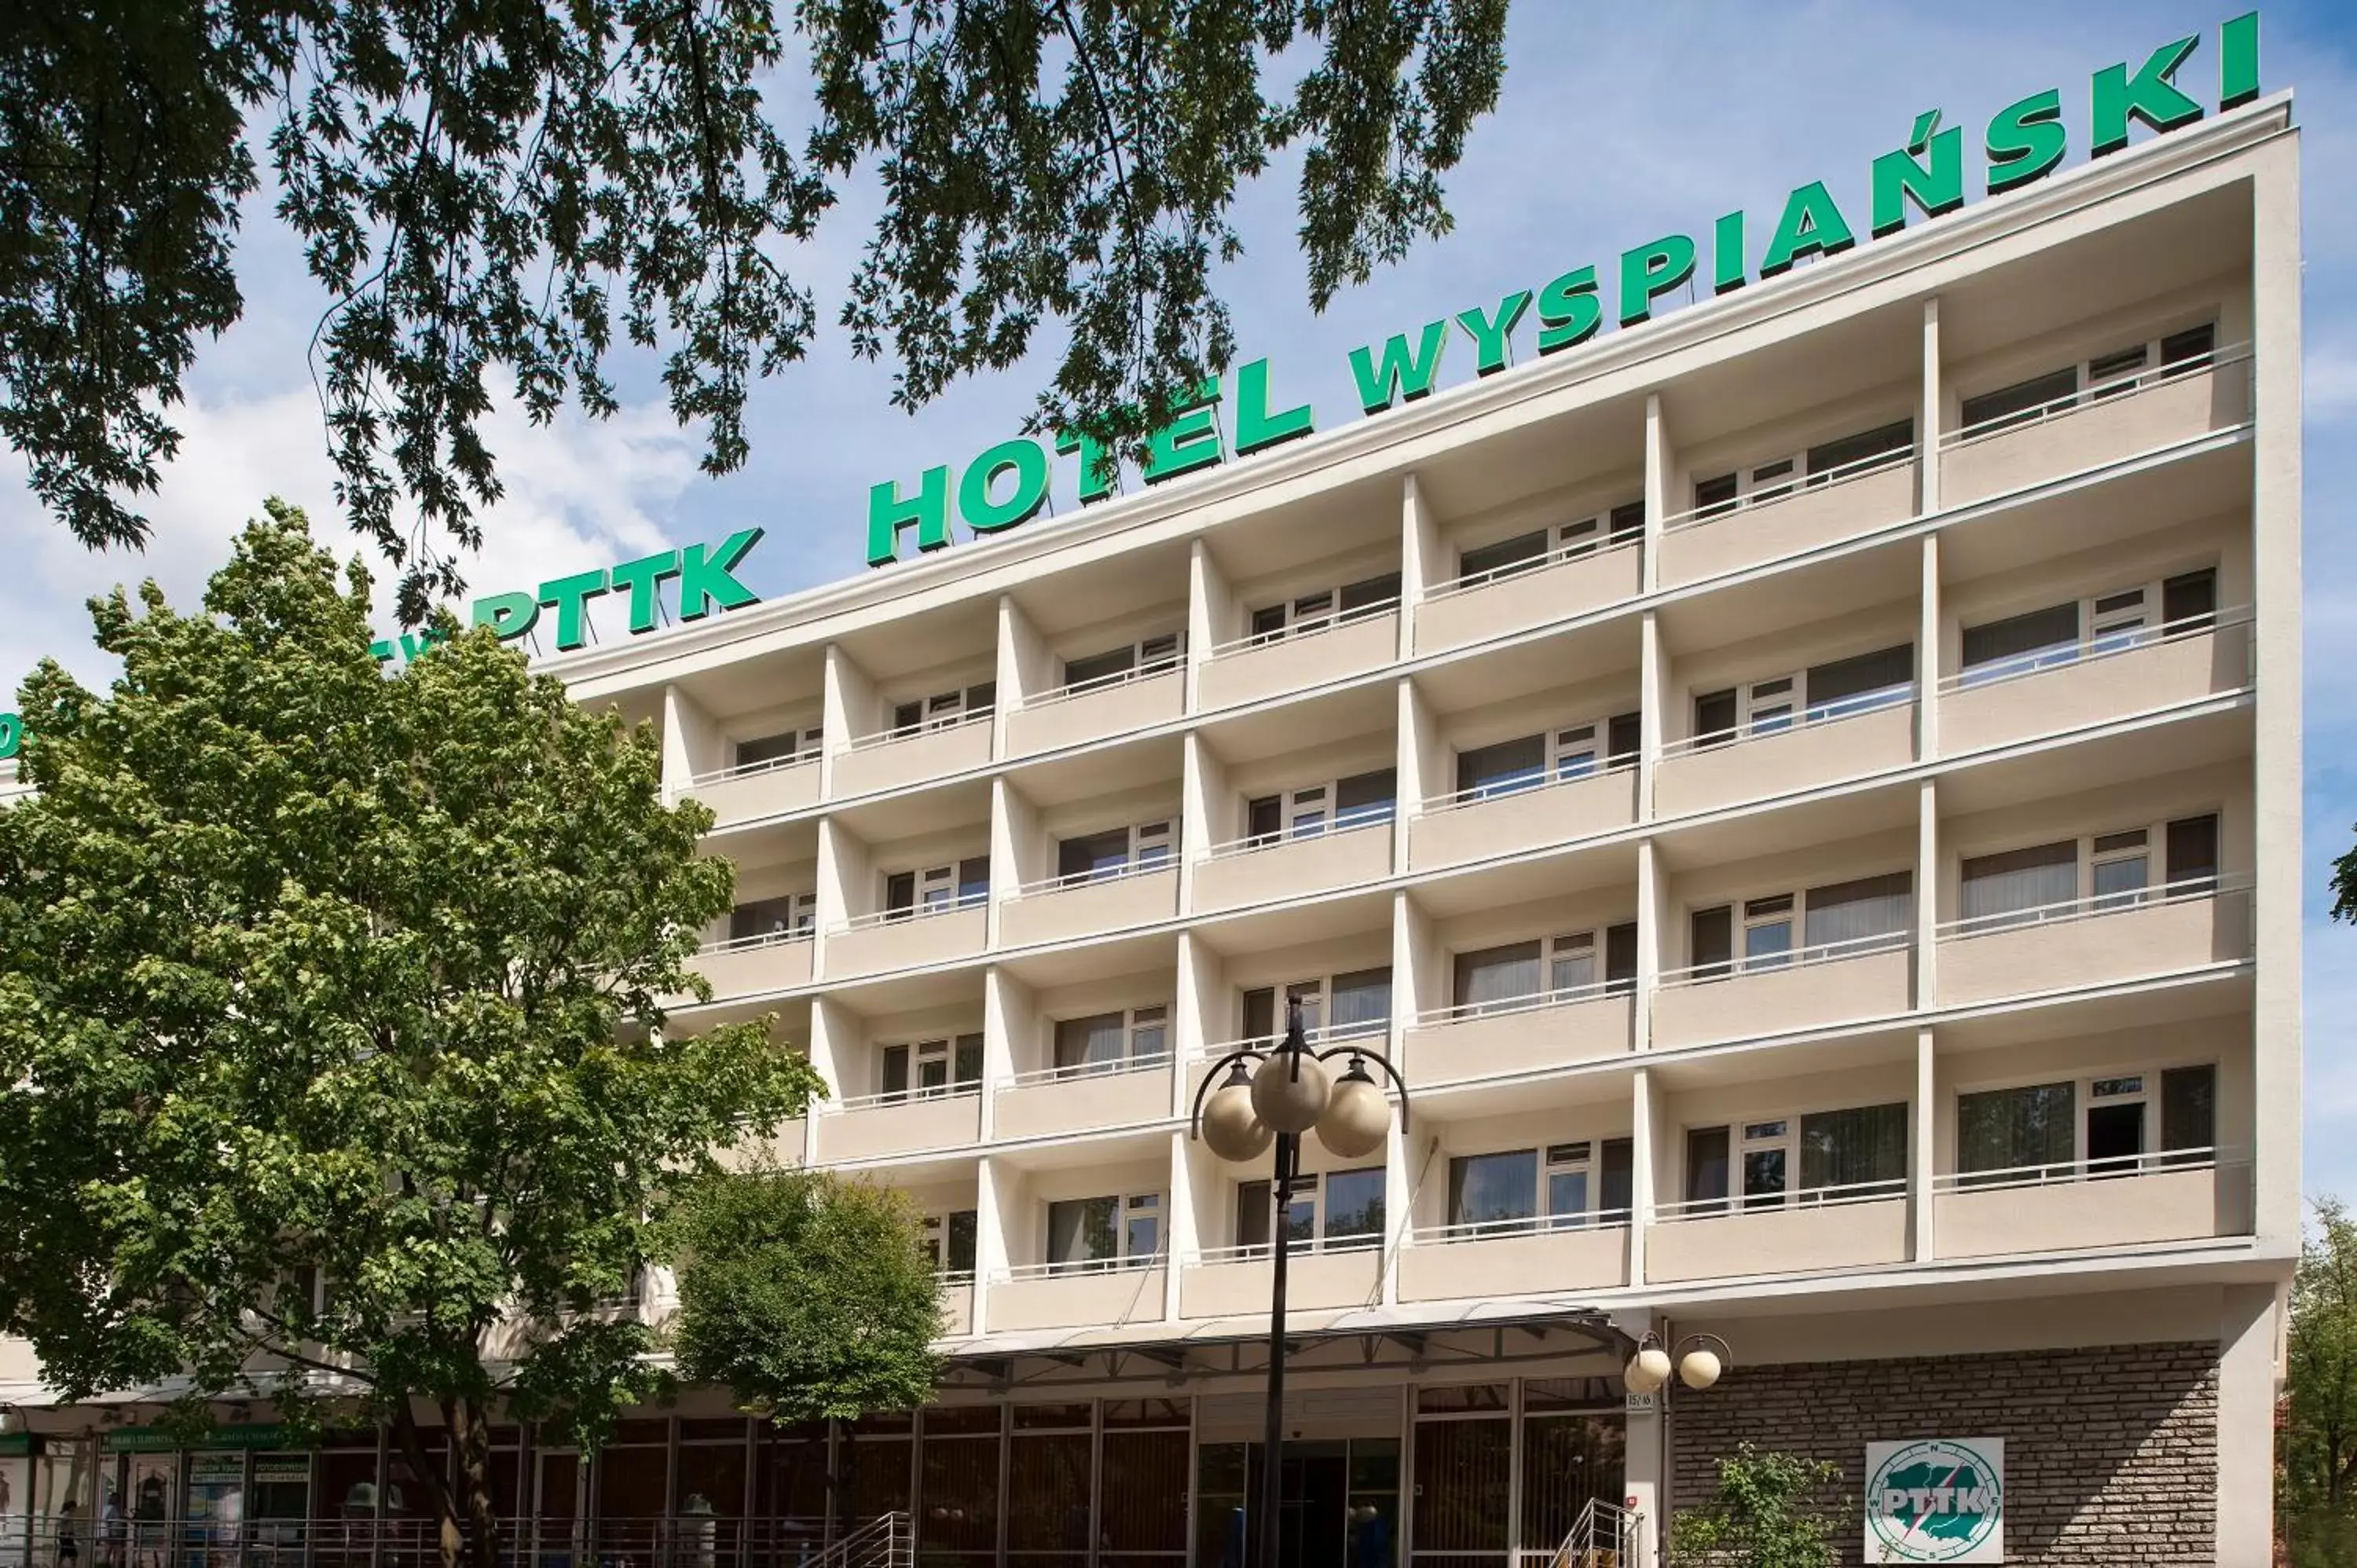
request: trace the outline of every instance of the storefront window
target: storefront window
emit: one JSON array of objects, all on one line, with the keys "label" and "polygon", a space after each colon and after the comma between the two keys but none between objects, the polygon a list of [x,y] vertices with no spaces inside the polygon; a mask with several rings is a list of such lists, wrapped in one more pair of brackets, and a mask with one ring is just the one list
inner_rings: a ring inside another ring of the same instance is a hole
[{"label": "storefront window", "polygon": [[888,1512],[906,1511],[910,1508],[913,1416],[908,1412],[874,1414],[854,1423],[844,1430],[841,1455],[847,1506],[837,1515],[842,1528],[851,1528]]},{"label": "storefront window", "polygon": [[677,1568],[728,1568],[739,1560],[747,1468],[746,1424],[741,1418],[682,1420],[675,1488]]},{"label": "storefront window", "polygon": [[1625,1418],[1617,1389],[1606,1379],[1534,1380],[1525,1385],[1523,1434],[1521,1546],[1524,1552],[1551,1552],[1564,1541],[1589,1499],[1619,1505],[1624,1494]]},{"label": "storefront window", "polygon": [[925,1416],[917,1542],[920,1558],[927,1566],[962,1564],[968,1568],[988,1568],[996,1556],[1001,1410],[996,1405],[930,1408]]},{"label": "storefront window", "polygon": [[1438,1386],[1418,1390],[1414,1460],[1415,1494],[1413,1548],[1418,1568],[1496,1568],[1504,1562],[1508,1542],[1512,1432],[1508,1413],[1510,1390],[1506,1384]]},{"label": "storefront window", "polygon": [[760,1527],[778,1542],[781,1562],[799,1562],[802,1546],[823,1540],[828,1509],[830,1450],[828,1424],[822,1421],[785,1427],[765,1426],[760,1431],[759,1489],[755,1510]]},{"label": "storefront window", "polygon": [[1104,1405],[1098,1531],[1101,1564],[1105,1568],[1148,1568],[1183,1557],[1187,1543],[1187,1469],[1189,1440],[1188,1402],[1178,1400],[1110,1401]]},{"label": "storefront window", "polygon": [[1091,1533],[1092,1406],[1084,1402],[1014,1406],[1008,1454],[1009,1467],[1007,1542],[1010,1563],[1036,1564],[1040,1568],[1070,1568],[1086,1563]]},{"label": "storefront window", "polygon": [[590,1511],[597,1529],[596,1548],[602,1560],[653,1561],[666,1509],[669,1422],[655,1419],[618,1422],[606,1445],[597,1453],[593,1468],[596,1502]]}]

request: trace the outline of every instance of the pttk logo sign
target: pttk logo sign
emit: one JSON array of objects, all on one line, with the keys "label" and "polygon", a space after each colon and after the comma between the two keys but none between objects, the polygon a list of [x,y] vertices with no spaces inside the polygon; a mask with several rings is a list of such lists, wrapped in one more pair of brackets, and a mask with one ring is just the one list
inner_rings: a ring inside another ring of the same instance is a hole
[{"label": "pttk logo sign", "polygon": [[1869,1563],[1999,1563],[2005,1561],[2003,1547],[2004,1464],[2002,1438],[1973,1438],[1867,1444],[1867,1459],[1865,1561]]}]

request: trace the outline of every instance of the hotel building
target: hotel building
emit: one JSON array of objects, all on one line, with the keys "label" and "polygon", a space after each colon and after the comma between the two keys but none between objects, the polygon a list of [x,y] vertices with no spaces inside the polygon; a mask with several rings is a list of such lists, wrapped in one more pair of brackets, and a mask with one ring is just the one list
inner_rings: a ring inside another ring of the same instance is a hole
[{"label": "hotel building", "polygon": [[[579,698],[658,725],[669,793],[708,804],[742,903],[696,961],[713,991],[682,1026],[773,1015],[779,1048],[807,1052],[832,1091],[777,1152],[909,1192],[948,1276],[939,1402],[832,1432],[770,1434],[710,1390],[632,1422],[593,1460],[512,1434],[500,1484],[524,1528],[622,1562],[666,1540],[711,1564],[905,1509],[922,1558],[962,1568],[1233,1565],[1256,1495],[1272,1218],[1267,1170],[1222,1166],[1187,1131],[1209,1059],[1302,1012],[1315,1036],[1384,1054],[1413,1089],[1385,1151],[1353,1163],[1306,1149],[1314,1181],[1294,1206],[1284,1531],[1302,1568],[1521,1568],[1550,1560],[1591,1497],[1660,1521],[1703,1498],[1738,1440],[1824,1455],[1860,1487],[1868,1441],[2002,1437],[2007,1562],[2267,1562],[2272,1413],[2299,1217],[2299,270],[2296,133],[2278,96],[1658,320],[1192,478],[694,625],[546,660]],[[399,1511],[398,1465],[362,1434],[340,1451],[113,1455],[115,1487],[145,1462],[183,1510],[233,1474],[247,1519]],[[1631,1399],[1619,1373],[1645,1334],[1717,1336],[1732,1362],[1715,1387]]]}]

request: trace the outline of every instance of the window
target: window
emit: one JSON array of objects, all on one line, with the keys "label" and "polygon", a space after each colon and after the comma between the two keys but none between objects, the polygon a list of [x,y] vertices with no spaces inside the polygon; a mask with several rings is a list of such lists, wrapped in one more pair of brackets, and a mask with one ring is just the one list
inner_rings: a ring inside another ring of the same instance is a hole
[{"label": "window", "polygon": [[1396,769],[1387,768],[1271,795],[1249,799],[1246,803],[1246,847],[1259,847],[1391,820],[1395,809]]},{"label": "window", "polygon": [[790,729],[780,733],[734,743],[734,766],[740,770],[764,766],[783,766],[817,759],[823,748],[823,728],[815,726],[805,729]]},{"label": "window", "polygon": [[[1911,872],[1900,872],[1812,888],[1799,894],[1766,895],[1733,904],[1691,911],[1688,977],[1699,982],[1784,966],[1792,962],[1835,960],[1903,945],[1914,919]],[[1795,916],[1800,918],[1800,947],[1795,948]]]},{"label": "window", "polygon": [[886,875],[885,916],[889,921],[975,907],[988,900],[989,864],[987,857],[970,857],[951,865]]},{"label": "window", "polygon": [[[1314,979],[1286,983],[1282,989],[1285,1002],[1300,1004],[1304,1033],[1312,1039],[1336,1039],[1383,1034],[1389,1027],[1392,995],[1392,972],[1389,965],[1336,974],[1329,980]],[[1278,987],[1261,987],[1245,990],[1240,997],[1243,1040],[1273,1039],[1280,1036],[1286,1025],[1279,1008]]]},{"label": "window", "polygon": [[[1688,1129],[1686,1142],[1686,1216],[1724,1212],[1734,1197],[1745,1210],[1823,1201],[1827,1195],[1846,1198],[1903,1195],[1907,1179],[1909,1109],[1905,1102],[1893,1103]],[[1739,1195],[1730,1189],[1730,1179],[1740,1179]]]},{"label": "window", "polygon": [[978,1211],[970,1209],[927,1216],[923,1222],[922,1245],[937,1273],[971,1276],[975,1269]]},{"label": "window", "polygon": [[1448,1224],[1454,1239],[1515,1233],[1524,1230],[1571,1228],[1625,1219],[1632,1180],[1632,1143],[1627,1138],[1555,1144],[1546,1147],[1458,1156],[1450,1161]]},{"label": "window", "polygon": [[[1599,933],[1587,930],[1458,953],[1454,961],[1453,1010],[1469,1015],[1514,1010],[1556,999],[1570,1000],[1603,983],[1609,993],[1618,993],[1634,980],[1634,928],[1633,923],[1610,929],[1601,936],[1607,972],[1599,972]],[[1614,962],[1615,939],[1625,930],[1627,974],[1618,973]]]},{"label": "window", "polygon": [[730,940],[743,942],[809,935],[815,927],[815,892],[803,892],[752,900],[737,905],[731,912]]},{"label": "window", "polygon": [[[1290,1243],[1322,1250],[1354,1249],[1379,1246],[1383,1240],[1385,1208],[1385,1172],[1380,1167],[1297,1176],[1288,1212],[1287,1235]],[[1242,1182],[1237,1187],[1236,1235],[1238,1248],[1265,1253],[1272,1242],[1273,1187],[1269,1181]]]},{"label": "window", "polygon": [[2154,582],[2122,586],[2055,606],[1963,628],[1961,684],[1967,686],[2036,671],[2094,655],[2141,646],[2158,638],[2174,638],[2212,629],[2217,613],[2215,568],[2205,568]]},{"label": "window", "polygon": [[1481,800],[1541,786],[1591,776],[1602,768],[1632,765],[1640,741],[1640,714],[1628,713],[1599,723],[1581,724],[1458,752],[1456,795],[1460,800]]},{"label": "window", "polygon": [[1176,835],[1176,823],[1167,820],[1059,840],[1058,846],[1058,880],[1067,882],[1106,880],[1169,863]]},{"label": "window", "polygon": [[1900,945],[1913,926],[1914,904],[1911,873],[1900,872],[1809,889],[1805,895],[1804,946],[1810,951],[1833,957]]},{"label": "window", "polygon": [[1113,650],[1064,660],[1062,692],[1071,695],[1117,684],[1130,678],[1146,676],[1177,668],[1183,648],[1183,634],[1168,632]]},{"label": "window", "polygon": [[2204,324],[2172,334],[2110,349],[2083,360],[1962,401],[1962,434],[1970,436],[1990,434],[2093,402],[2133,392],[2157,357],[2164,378],[2178,375],[2210,365],[2214,352],[2215,324]]},{"label": "window", "polygon": [[898,739],[931,730],[950,727],[987,715],[995,708],[996,681],[987,681],[916,700],[896,701],[891,707],[892,719],[888,737]]},{"label": "window", "polygon": [[1458,571],[1460,580],[1494,578],[1544,563],[1552,546],[1548,530],[1541,529],[1487,544],[1464,550],[1459,555]]},{"label": "window", "polygon": [[1910,642],[1813,666],[1805,672],[1806,718],[1813,723],[1889,706],[1912,698],[1914,676],[1913,648]]},{"label": "window", "polygon": [[1283,603],[1254,608],[1248,618],[1250,645],[1256,646],[1329,628],[1335,625],[1385,612],[1397,605],[1401,585],[1401,574],[1394,572],[1353,581],[1336,589],[1319,589],[1303,593]]},{"label": "window", "polygon": [[[2201,897],[2215,891],[2218,871],[2218,821],[2214,812],[1962,860],[1962,934],[1978,934],[2018,924],[2124,909],[2159,897]],[[2156,885],[2151,854],[2156,843],[2164,850],[2163,880]]]},{"label": "window", "polygon": [[1912,420],[1908,418],[1818,444],[1800,452],[1776,456],[1737,471],[1696,479],[1694,489],[1695,520],[1721,516],[1745,504],[1760,505],[1788,496],[1804,485],[1811,487],[1830,483],[1906,459],[1911,454],[1914,438]]},{"label": "window", "polygon": [[932,1098],[978,1090],[982,1072],[983,1037],[978,1032],[956,1037],[885,1046],[880,1052],[881,1095],[889,1101]]},{"label": "window", "polygon": [[2048,405],[2074,397],[2078,387],[2078,370],[2076,365],[2040,375],[1962,401],[1962,431],[1975,435],[1988,433],[2035,420]]},{"label": "window", "polygon": [[1798,722],[1824,722],[1911,701],[1913,693],[1913,650],[1911,642],[1820,664],[1798,673],[1774,676],[1742,686],[1695,694],[1694,701],[1695,724],[1691,746],[1700,748],[1784,731]]},{"label": "window", "polygon": [[1591,553],[1608,543],[1618,544],[1641,536],[1644,523],[1643,502],[1640,499],[1614,507],[1608,511],[1556,525],[1553,530],[1539,528],[1459,552],[1457,582],[1469,585],[1526,571],[1556,559],[1570,559]]},{"label": "window", "polygon": [[1054,1066],[1059,1070],[1080,1074],[1117,1071],[1129,1065],[1141,1065],[1164,1058],[1167,1051],[1167,1005],[1154,1005],[1057,1021],[1054,1026]]},{"label": "window", "polygon": [[1959,1094],[1957,1162],[1961,1186],[2126,1176],[2158,1166],[2197,1163],[2215,1156],[2215,1066],[2203,1064],[2148,1072],[2136,1072]]},{"label": "window", "polygon": [[1158,1193],[1126,1197],[1102,1197],[1052,1202],[1049,1205],[1047,1264],[1055,1271],[1092,1272],[1142,1265],[1160,1257],[1160,1197]]}]

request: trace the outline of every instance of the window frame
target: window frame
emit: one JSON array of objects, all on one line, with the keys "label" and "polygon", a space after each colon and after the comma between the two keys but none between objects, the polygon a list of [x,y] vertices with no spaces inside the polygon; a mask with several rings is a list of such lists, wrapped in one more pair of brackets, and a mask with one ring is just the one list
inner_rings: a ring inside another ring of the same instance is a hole
[{"label": "window frame", "polygon": [[[884,924],[942,915],[983,907],[990,897],[989,855],[962,856],[952,863],[879,872],[885,888],[879,913]],[[910,879],[911,900],[903,907],[892,903],[894,879],[904,877]],[[965,892],[966,869],[979,865],[982,880],[978,891]],[[933,897],[946,888],[942,897]]]},{"label": "window frame", "polygon": [[[1125,644],[1071,658],[1059,658],[1058,667],[1061,683],[1042,698],[1080,696],[1178,669],[1184,661],[1186,633],[1180,630],[1142,636]],[[1104,674],[1074,678],[1071,667],[1125,655],[1127,660],[1119,669]]]},{"label": "window frame", "polygon": [[[1388,823],[1396,819],[1399,805],[1396,765],[1306,782],[1289,789],[1243,797],[1243,834],[1225,848],[1234,851],[1265,849],[1307,839]],[[1390,774],[1391,796],[1379,806],[1352,808],[1346,822],[1338,800],[1343,786]],[[1273,803],[1278,807],[1280,823],[1273,832],[1255,832],[1251,825],[1254,808]],[[1314,823],[1305,828],[1302,824],[1310,809],[1317,808]]]},{"label": "window frame", "polygon": [[[1433,803],[1443,807],[1475,804],[1558,784],[1575,782],[1635,768],[1639,759],[1635,752],[1615,752],[1612,748],[1614,725],[1634,719],[1641,737],[1641,710],[1558,722],[1535,734],[1516,735],[1474,746],[1451,745],[1449,779],[1459,786]],[[1526,744],[1534,739],[1540,741],[1540,770],[1535,776],[1506,775],[1497,781],[1467,786],[1460,783],[1467,757],[1506,746]]]},{"label": "window frame", "polygon": [[[1450,1154],[1442,1193],[1444,1213],[1437,1230],[1442,1240],[1456,1242],[1625,1225],[1633,1218],[1629,1210],[1602,1207],[1611,1153],[1617,1148],[1633,1167],[1633,1137],[1626,1134],[1567,1139],[1527,1147],[1467,1151]],[[1455,1197],[1460,1187],[1457,1171],[1466,1161],[1530,1158],[1533,1179],[1528,1213],[1499,1219],[1461,1221],[1454,1218]],[[1580,1208],[1558,1207],[1555,1176],[1582,1176]]]},{"label": "window frame", "polygon": [[[1432,596],[1468,590],[1568,560],[1584,558],[1607,549],[1641,542],[1644,532],[1644,502],[1641,495],[1569,521],[1517,527],[1511,532],[1455,545],[1456,575],[1434,588]],[[1468,567],[1467,557],[1526,541],[1536,541],[1534,552],[1487,567]]]},{"label": "window frame", "polygon": [[[2118,583],[2066,599],[2059,599],[1970,623],[1960,614],[1957,619],[1957,671],[1947,684],[1959,691],[1996,683],[2213,629],[2220,620],[2217,596],[2218,564],[2212,563],[2130,582]],[[2075,609],[2074,639],[2069,643],[2053,643],[1972,663],[1966,662],[1965,646],[1972,634],[2066,607]],[[2163,619],[2170,587],[2207,575],[2212,608],[2172,622]],[[2126,620],[2130,608],[2117,602],[2132,593],[2141,597],[2133,621]]]},{"label": "window frame", "polygon": [[[1921,676],[1914,640],[1822,659],[1805,666],[1708,690],[1687,689],[1691,733],[1674,749],[1693,752],[1760,738],[1911,704],[1919,699]],[[1909,651],[1910,679],[1819,701],[1810,691],[1810,675],[1845,664],[1904,649]],[[1732,701],[1736,721],[1731,727],[1703,729],[1704,704]]]},{"label": "window frame", "polygon": [[[2222,1163],[2218,1127],[2218,1092],[2224,1068],[2221,1058],[2193,1058],[2128,1066],[2106,1065],[2072,1075],[2031,1074],[1953,1087],[1943,1108],[1950,1128],[1953,1168],[1937,1178],[1939,1187],[1955,1190],[1995,1189],[2108,1179],[2186,1167],[2203,1155],[2212,1167]],[[2030,1090],[2059,1085],[2069,1085],[2072,1091],[2072,1153],[2068,1161],[1973,1169],[1964,1167],[1963,1101],[1974,1096]],[[2172,1145],[2169,1141],[2165,1093],[2169,1073],[2206,1069],[2210,1075],[2210,1144]],[[2089,1116],[2098,1106],[2138,1105],[2142,1112],[2139,1154],[2095,1159],[2090,1154]],[[2136,1087],[2097,1096],[2095,1086],[2139,1079]]]},{"label": "window frame", "polygon": [[[791,767],[819,760],[824,749],[823,724],[805,727],[792,726],[766,735],[730,739],[732,764],[722,772],[732,777]],[[758,747],[782,741],[791,741],[791,749],[748,760],[744,754],[748,747]]]},{"label": "window frame", "polygon": [[[801,890],[745,900],[731,908],[731,933],[723,945],[729,948],[762,946],[811,938],[817,929],[817,893],[813,890]],[[770,905],[784,905],[788,916],[784,927],[738,935],[734,929],[737,916],[744,911]]]},{"label": "window frame", "polygon": [[[1298,1174],[1294,1181],[1288,1219],[1306,1206],[1309,1212],[1309,1235],[1290,1237],[1289,1250],[1307,1252],[1377,1250],[1384,1244],[1390,1204],[1386,1169],[1381,1165]],[[1232,1183],[1232,1253],[1239,1259],[1265,1258],[1272,1255],[1275,1222],[1273,1181],[1268,1178],[1244,1178]],[[1329,1235],[1331,1181],[1337,1177],[1372,1176],[1379,1179],[1379,1215],[1376,1230],[1337,1236]],[[1255,1205],[1268,1215],[1273,1240],[1256,1242],[1245,1240],[1244,1217],[1248,1208]]]},{"label": "window frame", "polygon": [[[1953,864],[1959,916],[1941,927],[1943,933],[1964,938],[2061,920],[2115,913],[2137,907],[2216,895],[2224,874],[2215,862],[2222,857],[2226,816],[2222,804],[2146,821],[2093,829],[2081,833],[1968,854],[1957,851]],[[1971,915],[1963,914],[1972,880],[1968,868],[1973,863],[2065,843],[2072,845],[2074,897],[2062,902]],[[2171,831],[2209,821],[2213,864],[2207,871],[2179,877],[2170,860]],[[2147,863],[2142,887],[2098,892],[2096,870],[2100,865],[2116,864],[2140,856]],[[2106,841],[2123,841],[2131,832],[2144,835],[2140,846],[2116,842],[2109,849],[2097,847]]]},{"label": "window frame", "polygon": [[978,1209],[931,1210],[922,1217],[920,1244],[931,1259],[936,1275],[946,1283],[970,1283],[976,1275],[976,1262],[970,1262],[963,1268],[955,1266],[953,1227],[961,1217],[973,1221],[976,1234],[967,1243],[978,1252]]},{"label": "window frame", "polygon": [[[1907,1197],[1912,1179],[1915,1131],[1912,1101],[1903,1100],[1812,1105],[1804,1110],[1781,1110],[1682,1124],[1678,1144],[1681,1199],[1665,1207],[1672,1220],[1827,1207]],[[1898,1176],[1857,1183],[1804,1186],[1804,1124],[1812,1118],[1893,1107],[1903,1107],[1907,1139]],[[1726,1195],[1697,1197],[1689,1189],[1695,1174],[1691,1143],[1698,1135],[1720,1135],[1726,1150]],[[1755,1161],[1777,1160],[1778,1184],[1772,1188],[1752,1187]]]},{"label": "window frame", "polygon": [[[1706,983],[1781,969],[1796,968],[1903,949],[1910,945],[1921,918],[1921,889],[1915,883],[1912,865],[1805,887],[1734,895],[1705,904],[1685,906],[1686,966],[1663,977],[1670,983]],[[1806,940],[1810,894],[1852,886],[1857,883],[1901,875],[1909,878],[1908,920],[1896,929],[1813,945]],[[1729,931],[1728,956],[1725,961],[1695,959],[1694,929],[1698,918],[1723,913],[1727,917]],[[1786,929],[1786,945],[1754,951],[1750,930],[1766,931],[1779,926]]]},{"label": "window frame", "polygon": [[1033,886],[1039,890],[1054,890],[1110,881],[1172,866],[1177,863],[1180,827],[1178,817],[1119,825],[1058,836],[1054,842],[1060,868],[1065,845],[1122,833],[1126,841],[1123,861],[1068,873],[1060,870],[1044,883]]},{"label": "window frame", "polygon": [[[976,1029],[946,1036],[877,1043],[875,1051],[878,1102],[891,1104],[955,1098],[966,1093],[980,1093],[984,1054],[984,1033]],[[901,1053],[905,1065],[906,1087],[897,1090],[889,1087],[890,1065],[895,1052]],[[937,1085],[921,1082],[923,1069],[930,1062],[940,1065],[943,1080]],[[970,1058],[972,1066],[971,1074],[962,1074],[960,1069]]]},{"label": "window frame", "polygon": [[[1042,1075],[1056,1082],[1074,1078],[1105,1076],[1146,1069],[1168,1060],[1170,1054],[1170,1016],[1175,1008],[1171,1003],[1155,1003],[1044,1019],[1047,1051],[1050,1065]],[[1063,1026],[1107,1018],[1117,1019],[1123,1044],[1123,1056],[1104,1061],[1084,1061],[1068,1064],[1057,1059],[1061,1054],[1060,1033]],[[1159,1035],[1159,1043],[1150,1051],[1141,1050],[1141,1043]]]},{"label": "window frame", "polygon": [[[2157,330],[2136,341],[2084,354],[2070,362],[1957,398],[1957,426],[1951,442],[1961,444],[2048,420],[2139,389],[2138,381],[2171,379],[2218,364],[2218,320],[2214,315],[2173,329]],[[2071,391],[1975,421],[1968,417],[1971,406],[2069,373],[2073,380]],[[2124,365],[2130,355],[2136,356],[2134,371],[2097,379],[2096,367]],[[2207,343],[2192,349],[2187,341],[2206,333]]]},{"label": "window frame", "polygon": [[[1864,476],[1913,459],[1917,444],[1916,418],[1910,413],[1733,466],[1729,471],[1694,478],[1689,488],[1690,509],[1681,521],[1694,522],[1713,520],[1832,484]],[[1908,433],[1905,442],[1846,462],[1815,467],[1812,457],[1829,447],[1883,435],[1904,425]],[[1732,480],[1734,488],[1716,499],[1705,499],[1705,489],[1717,490]]]},{"label": "window frame", "polygon": [[895,741],[959,726],[994,714],[996,707],[996,682],[995,677],[980,680],[946,692],[933,693],[912,698],[888,698],[884,704],[888,724],[881,738]]},{"label": "window frame", "polygon": [[[1306,636],[1399,609],[1404,585],[1401,571],[1394,569],[1341,581],[1315,585],[1288,593],[1275,603],[1246,607],[1243,618],[1246,632],[1239,641],[1244,648],[1259,648],[1297,637]],[[1388,584],[1389,593],[1346,607],[1346,596]]]},{"label": "window frame", "polygon": [[[1304,1002],[1305,1036],[1313,1043],[1387,1037],[1397,999],[1392,966],[1387,962],[1308,979],[1238,987],[1238,1044],[1281,1040],[1286,1027],[1286,1004],[1297,996]],[[1394,987],[1383,1020],[1342,1026],[1343,1032],[1333,1032],[1330,1024],[1337,979],[1370,975],[1381,972]],[[1259,1036],[1249,1032],[1250,998],[1262,993],[1269,994],[1273,1030]]]},{"label": "window frame", "polygon": [[[1528,936],[1471,949],[1452,949],[1448,951],[1450,1004],[1426,1016],[1451,1023],[1570,1004],[1577,1002],[1631,994],[1635,987],[1633,975],[1615,978],[1610,972],[1611,936],[1615,930],[1634,930],[1634,921],[1614,921],[1607,924],[1552,929],[1538,936]],[[1537,964],[1541,988],[1534,992],[1471,1004],[1459,1000],[1459,960],[1534,943],[1538,946]],[[1555,983],[1558,968],[1585,950],[1597,978],[1578,985],[1566,986]]]}]

